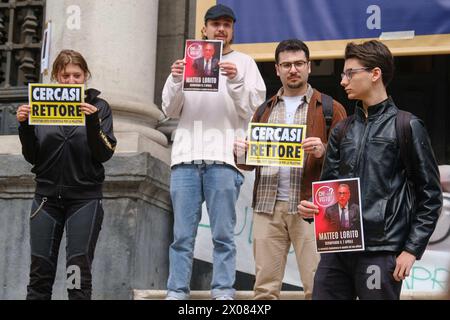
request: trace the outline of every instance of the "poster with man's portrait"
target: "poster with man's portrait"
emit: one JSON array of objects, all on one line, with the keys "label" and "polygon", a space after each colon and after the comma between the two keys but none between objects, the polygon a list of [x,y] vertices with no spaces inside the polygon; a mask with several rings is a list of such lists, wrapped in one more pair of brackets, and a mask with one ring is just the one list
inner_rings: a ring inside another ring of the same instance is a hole
[{"label": "poster with man's portrait", "polygon": [[323,253],[328,252],[359,251],[364,250],[363,221],[362,219],[360,193],[360,182],[358,178],[316,182],[312,183],[313,191],[313,201],[319,208],[319,212],[315,217],[315,233],[317,248],[317,252]]},{"label": "poster with man's portrait", "polygon": [[219,79],[220,69],[219,64],[222,53],[222,48],[223,44],[222,40],[186,40],[185,53],[185,60],[186,62],[183,77],[183,91],[208,91],[217,92],[219,87]]}]

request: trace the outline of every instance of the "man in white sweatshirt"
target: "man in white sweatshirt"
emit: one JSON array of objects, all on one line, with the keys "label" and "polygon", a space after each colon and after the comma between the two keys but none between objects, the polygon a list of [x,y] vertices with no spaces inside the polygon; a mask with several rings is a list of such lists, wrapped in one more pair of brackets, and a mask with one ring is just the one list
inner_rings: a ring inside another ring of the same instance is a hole
[{"label": "man in white sweatshirt", "polygon": [[170,117],[179,119],[172,150],[170,190],[174,213],[174,240],[169,249],[170,268],[167,286],[168,290],[166,299],[189,299],[194,245],[202,210],[202,203],[206,201],[213,241],[213,276],[211,286],[212,299],[230,300],[234,298],[235,291],[233,287],[235,280],[236,252],[234,237],[236,218],[235,206],[244,177],[235,166],[233,151],[234,138],[238,135],[245,136],[247,124],[257,107],[264,102],[266,90],[265,85],[255,62],[251,57],[231,49],[235,16],[231,8],[219,4],[209,8],[205,15],[205,24],[202,31],[203,39],[223,40],[223,54],[219,65],[221,71],[218,92],[182,91],[182,77],[185,61],[180,59],[174,62],[163,90],[162,103],[164,112]]}]

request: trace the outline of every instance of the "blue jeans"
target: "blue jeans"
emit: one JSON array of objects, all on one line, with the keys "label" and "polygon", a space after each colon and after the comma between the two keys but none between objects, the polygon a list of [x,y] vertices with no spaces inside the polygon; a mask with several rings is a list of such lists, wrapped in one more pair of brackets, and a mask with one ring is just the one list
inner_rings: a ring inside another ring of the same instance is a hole
[{"label": "blue jeans", "polygon": [[228,165],[202,163],[204,164],[187,164],[177,165],[172,168],[170,189],[174,215],[174,240],[169,249],[170,269],[167,287],[169,296],[179,299],[188,299],[190,291],[190,283],[192,271],[194,245],[198,226],[201,218],[203,201],[205,200],[210,221],[213,244],[213,273],[211,287],[212,299],[222,296],[234,296],[235,291],[233,287],[235,281],[236,253],[234,238],[234,230],[236,222],[236,216],[235,207],[244,178],[239,171]]}]

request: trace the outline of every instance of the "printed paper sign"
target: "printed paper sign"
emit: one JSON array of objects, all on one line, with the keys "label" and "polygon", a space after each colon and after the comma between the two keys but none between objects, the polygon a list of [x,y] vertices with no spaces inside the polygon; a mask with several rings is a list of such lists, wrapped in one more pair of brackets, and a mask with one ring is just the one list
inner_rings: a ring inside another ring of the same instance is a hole
[{"label": "printed paper sign", "polygon": [[263,123],[249,123],[249,145],[247,155],[246,164],[250,165],[265,166],[277,166],[294,167],[303,168],[304,158],[303,141],[306,135],[306,125],[291,125]]},{"label": "printed paper sign", "polygon": [[80,108],[80,104],[84,102],[84,85],[40,84],[29,84],[29,104],[30,106],[29,125],[56,125],[81,126],[85,126],[85,115]]},{"label": "printed paper sign", "polygon": [[208,91],[217,92],[219,87],[220,70],[219,66],[220,58],[222,54],[222,40],[186,40],[185,53],[185,59],[186,63],[183,76],[183,91]]},{"label": "printed paper sign", "polygon": [[49,67],[49,56],[50,52],[51,34],[52,25],[51,22],[46,22],[46,27],[44,31],[42,43],[43,44],[41,52],[41,74],[45,73],[48,71]]},{"label": "printed paper sign", "polygon": [[312,183],[313,191],[313,201],[319,208],[319,213],[315,217],[315,232],[317,248],[317,252],[321,253],[328,252],[357,251],[364,250],[364,242],[360,195],[360,185],[359,178],[316,182]]}]

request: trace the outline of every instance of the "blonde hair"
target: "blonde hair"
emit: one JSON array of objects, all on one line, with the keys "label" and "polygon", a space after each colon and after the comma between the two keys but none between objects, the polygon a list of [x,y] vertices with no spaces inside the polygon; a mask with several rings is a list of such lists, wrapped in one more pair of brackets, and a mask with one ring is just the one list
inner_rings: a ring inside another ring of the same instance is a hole
[{"label": "blonde hair", "polygon": [[87,80],[91,77],[91,75],[87,63],[83,56],[79,52],[72,50],[62,50],[58,55],[55,60],[53,64],[51,76],[51,81],[56,81],[59,72],[65,69],[68,64],[74,64],[79,66],[85,74]]}]

